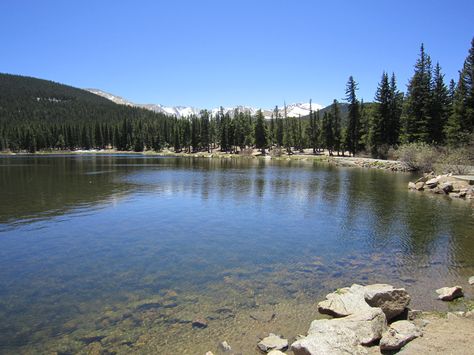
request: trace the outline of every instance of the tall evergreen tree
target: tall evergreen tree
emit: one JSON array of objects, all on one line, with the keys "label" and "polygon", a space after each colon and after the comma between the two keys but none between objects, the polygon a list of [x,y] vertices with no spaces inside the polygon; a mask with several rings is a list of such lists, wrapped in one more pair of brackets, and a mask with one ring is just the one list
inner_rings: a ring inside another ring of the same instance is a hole
[{"label": "tall evergreen tree", "polygon": [[281,116],[279,112],[278,106],[277,105],[275,110],[276,112],[276,143],[278,147],[282,147],[283,145],[283,139],[284,133],[283,135],[284,130],[282,117]]},{"label": "tall evergreen tree", "polygon": [[444,81],[444,75],[442,74],[440,65],[437,63],[434,70],[433,77],[432,97],[431,112],[432,121],[430,127],[429,126],[430,137],[433,142],[440,144],[444,142],[444,136],[443,129],[446,124],[449,113],[449,93]]},{"label": "tall evergreen tree", "polygon": [[265,150],[268,144],[267,139],[266,125],[265,123],[263,114],[261,110],[258,110],[256,115],[255,132],[255,145],[257,149],[261,149],[262,154],[265,154]]},{"label": "tall evergreen tree", "polygon": [[388,144],[392,146],[398,144],[399,140],[400,128],[400,122],[403,106],[403,94],[398,89],[395,74],[393,72],[390,81],[390,105],[389,109],[388,130],[387,134]]},{"label": "tall evergreen tree", "polygon": [[334,145],[334,139],[333,118],[332,113],[325,112],[323,118],[322,131],[322,139],[324,147],[328,150],[329,155],[333,155]]},{"label": "tall evergreen tree", "polygon": [[471,47],[468,55],[460,72],[459,78],[454,95],[452,105],[452,112],[448,120],[445,130],[447,142],[450,146],[457,146],[465,144],[471,140],[474,129],[474,43],[474,37],[471,42]]},{"label": "tall evergreen tree", "polygon": [[345,140],[344,145],[351,155],[352,154],[354,157],[357,152],[360,135],[360,111],[359,102],[356,96],[357,84],[352,76],[350,76],[346,86],[346,99],[349,103],[348,112],[348,123],[345,136]]},{"label": "tall evergreen tree", "polygon": [[333,143],[334,151],[336,151],[338,156],[339,155],[342,147],[342,134],[341,119],[338,101],[335,98],[331,107],[332,119],[333,139]]},{"label": "tall evergreen tree", "polygon": [[431,60],[429,55],[425,53],[424,46],[422,43],[420,51],[420,55],[415,65],[414,75],[409,81],[405,103],[403,117],[403,137],[406,142],[411,142],[418,141],[431,143],[432,138],[430,134],[430,125],[432,124],[431,109],[432,98],[431,85]]}]

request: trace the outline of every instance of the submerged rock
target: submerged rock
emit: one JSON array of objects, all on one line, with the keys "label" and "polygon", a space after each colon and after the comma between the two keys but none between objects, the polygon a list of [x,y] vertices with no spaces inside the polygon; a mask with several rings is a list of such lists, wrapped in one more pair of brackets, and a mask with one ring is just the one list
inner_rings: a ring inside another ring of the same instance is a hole
[{"label": "submerged rock", "polygon": [[435,290],[438,295],[438,299],[442,300],[443,301],[451,301],[457,298],[462,297],[463,297],[463,291],[461,286],[456,286],[452,287],[445,287]]},{"label": "submerged rock", "polygon": [[267,352],[271,350],[284,350],[288,348],[288,340],[283,338],[278,335],[271,333],[267,336],[267,337],[263,338],[257,345],[259,349],[265,352]]},{"label": "submerged rock", "polygon": [[249,317],[256,321],[263,322],[267,323],[273,320],[276,316],[276,314],[271,310],[266,310],[268,311],[263,310],[259,311],[258,310],[251,313],[250,313]]},{"label": "submerged rock", "polygon": [[386,328],[386,319],[385,315],[380,308],[368,308],[359,313],[336,319],[328,319],[316,320],[312,322],[307,336],[293,343],[291,347],[295,355],[338,354],[366,354],[367,350],[361,345],[368,345],[380,339]]},{"label": "submerged rock", "polygon": [[193,329],[194,328],[202,329],[207,327],[208,326],[207,322],[203,319],[201,318],[200,318],[193,320],[192,325]]},{"label": "submerged rock", "polygon": [[474,285],[474,276],[471,276],[468,281],[470,285]]},{"label": "submerged rock", "polygon": [[365,286],[355,284],[348,288],[343,288],[331,293],[326,296],[327,300],[323,301],[318,304],[318,309],[320,313],[332,315],[338,317],[342,317],[361,312],[374,307],[380,307],[389,320],[402,313],[408,305],[410,301],[410,297],[404,288],[396,288],[387,284],[376,284]]},{"label": "submerged rock", "polygon": [[393,350],[398,350],[410,341],[422,335],[422,333],[420,329],[412,323],[405,320],[392,323],[388,329],[383,335],[380,341],[380,348],[382,351]]}]

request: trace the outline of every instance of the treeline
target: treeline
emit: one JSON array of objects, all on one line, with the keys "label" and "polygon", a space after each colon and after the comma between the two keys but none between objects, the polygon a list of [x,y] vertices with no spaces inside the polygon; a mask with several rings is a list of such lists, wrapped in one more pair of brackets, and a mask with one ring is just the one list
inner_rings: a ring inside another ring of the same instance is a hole
[{"label": "treeline", "polygon": [[19,151],[93,149],[114,148],[123,151],[161,150],[165,148],[189,152],[219,150],[232,153],[242,152],[255,148],[290,154],[310,148],[315,153],[325,149],[331,154],[370,154],[375,157],[386,157],[389,149],[405,143],[418,142],[455,147],[473,143],[474,117],[474,38],[456,83],[453,79],[447,86],[439,63],[433,65],[430,57],[422,46],[405,94],[399,90],[395,74],[383,73],[374,98],[374,102],[364,103],[357,98],[358,85],[351,75],[346,86],[346,104],[340,104],[335,99],[331,106],[319,111],[310,110],[308,117],[288,117],[285,106],[283,112],[276,106],[271,119],[265,119],[260,110],[254,116],[247,112],[225,113],[222,108],[215,116],[204,110],[199,115],[180,119],[142,109],[119,105],[86,91],[48,81],[5,74],[0,74],[0,150]]}]

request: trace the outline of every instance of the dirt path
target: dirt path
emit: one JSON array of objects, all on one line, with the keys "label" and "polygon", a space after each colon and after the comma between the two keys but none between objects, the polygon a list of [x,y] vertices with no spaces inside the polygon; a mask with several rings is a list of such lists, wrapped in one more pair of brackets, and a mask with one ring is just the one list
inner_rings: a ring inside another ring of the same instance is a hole
[{"label": "dirt path", "polygon": [[474,354],[474,349],[473,345],[474,337],[474,316],[468,317],[457,316],[451,313],[445,318],[438,315],[432,315],[424,318],[429,322],[423,330],[424,334],[423,337],[418,338],[407,344],[399,353],[404,355],[425,354],[441,354],[470,355]]}]

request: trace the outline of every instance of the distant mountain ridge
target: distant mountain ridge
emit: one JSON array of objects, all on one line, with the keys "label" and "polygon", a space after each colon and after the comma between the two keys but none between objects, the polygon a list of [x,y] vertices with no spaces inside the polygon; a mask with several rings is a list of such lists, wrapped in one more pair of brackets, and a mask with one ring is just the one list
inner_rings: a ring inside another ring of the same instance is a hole
[{"label": "distant mountain ridge", "polygon": [[[166,106],[159,104],[142,104],[134,103],[125,99],[120,96],[109,93],[99,89],[89,89],[91,88],[85,90],[114,102],[118,104],[143,108],[152,111],[169,115],[174,115],[179,118],[194,115],[198,115],[202,109],[193,107],[183,106]],[[290,104],[286,107],[288,117],[304,117],[309,115],[310,109],[310,103],[296,103]],[[236,106],[234,107],[227,107],[223,108],[224,114],[228,113],[232,115],[236,109],[241,112],[248,112],[253,115],[259,110],[257,108],[246,106]],[[261,109],[266,119],[270,119],[274,111],[270,109]],[[313,103],[312,106],[313,111],[324,108],[319,104]],[[220,111],[220,107],[207,110],[214,115]],[[284,114],[284,107],[279,107],[279,113],[283,118]]]}]

